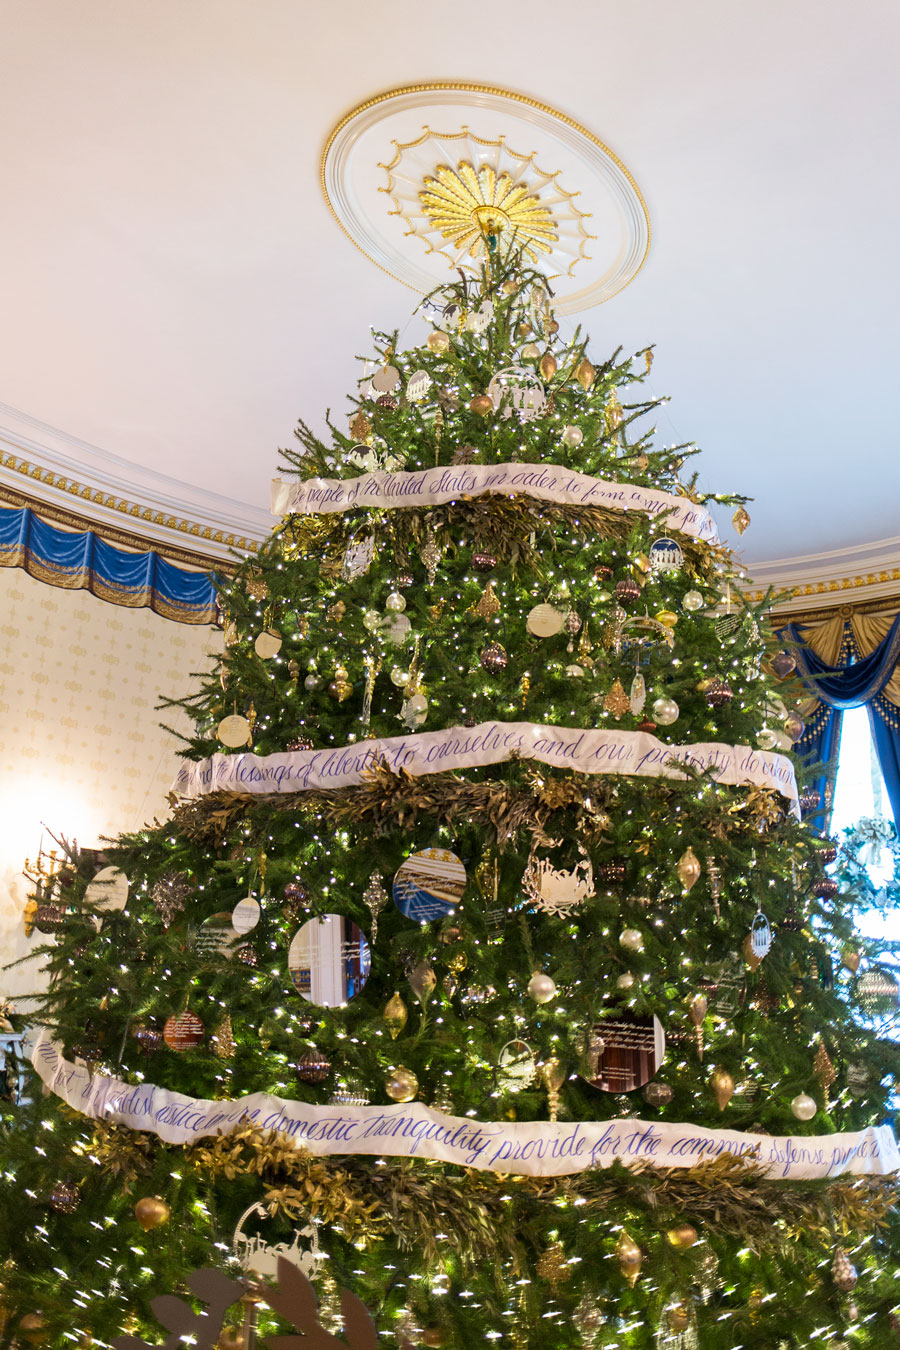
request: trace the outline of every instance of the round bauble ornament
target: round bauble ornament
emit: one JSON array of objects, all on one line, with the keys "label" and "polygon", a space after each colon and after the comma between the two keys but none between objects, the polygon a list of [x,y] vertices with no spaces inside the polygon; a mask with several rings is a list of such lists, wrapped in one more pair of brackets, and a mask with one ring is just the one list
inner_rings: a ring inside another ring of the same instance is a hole
[{"label": "round bauble ornament", "polygon": [[532,976],[527,987],[528,994],[537,1004],[546,1004],[554,998],[557,992],[557,987],[554,980],[548,975],[537,970]]},{"label": "round bauble ornament", "polygon": [[313,1048],[301,1055],[295,1064],[295,1070],[301,1081],[312,1084],[318,1084],[324,1082],[331,1072],[331,1062],[317,1048]]},{"label": "round bauble ornament", "polygon": [[493,410],[493,400],[489,395],[484,394],[474,396],[470,401],[469,407],[472,412],[479,416],[484,417],[488,416]]},{"label": "round bauble ornament", "polygon": [[493,570],[497,565],[497,559],[495,555],[485,550],[476,550],[471,557],[471,564],[476,571],[483,573],[487,573]]},{"label": "round bauble ornament", "polygon": [[724,1111],[734,1094],[735,1088],[735,1083],[732,1075],[722,1068],[716,1068],[710,1078],[710,1087],[720,1111]]},{"label": "round bauble ornament", "polygon": [[563,429],[562,436],[563,443],[569,448],[578,448],[582,443],[584,438],[583,431],[578,426],[568,425]]},{"label": "round bauble ornament", "polygon": [[519,282],[512,278],[509,278],[502,283],[501,288],[502,293],[507,296],[512,296],[518,293],[519,287]]},{"label": "round bauble ornament", "polygon": [[835,1285],[841,1292],[848,1293],[854,1289],[858,1281],[858,1273],[850,1261],[846,1251],[839,1246],[835,1251],[832,1267],[832,1274]]},{"label": "round bauble ornament", "polygon": [[409,671],[405,670],[402,667],[396,666],[390,671],[390,679],[393,684],[398,687],[405,687],[409,682],[411,677]]},{"label": "round bauble ornament", "polygon": [[65,911],[57,906],[45,904],[38,905],[34,913],[34,926],[41,934],[51,934],[64,926],[65,920]]},{"label": "round bauble ornament", "polygon": [[576,663],[572,663],[565,667],[565,674],[570,678],[580,678],[584,676],[585,672],[583,667]]},{"label": "round bauble ornament", "polygon": [[164,1201],[157,1197],[142,1197],[134,1207],[134,1213],[143,1231],[147,1232],[164,1225],[168,1222],[171,1216],[170,1208]]},{"label": "round bauble ornament", "polygon": [[795,671],[797,666],[797,661],[795,656],[785,651],[780,651],[773,658],[771,663],[773,671],[778,679],[784,679]]},{"label": "round bauble ornament", "polygon": [[304,686],[307,691],[312,692],[319,688],[321,684],[321,680],[317,673],[311,671],[304,679]]},{"label": "round bauble ornament", "polygon": [[281,634],[274,630],[265,630],[256,637],[254,647],[256,654],[262,659],[271,659],[279,653],[282,645],[282,639]]},{"label": "round bauble ornament", "polygon": [[710,707],[715,708],[721,707],[729,703],[734,695],[730,685],[724,680],[720,678],[713,678],[705,691],[705,698]]},{"label": "round bauble ornament", "polygon": [[68,1181],[59,1181],[50,1192],[49,1201],[50,1206],[58,1212],[67,1215],[73,1214],[78,1208],[81,1202],[81,1191],[77,1186]]},{"label": "round bauble ornament", "polygon": [[388,596],[385,602],[385,607],[387,611],[397,613],[405,611],[407,602],[403,594],[397,591],[393,591]]},{"label": "round bauble ornament", "polygon": [[520,355],[523,360],[538,360],[541,354],[540,349],[537,344],[529,341],[521,350]]},{"label": "round bauble ornament", "polygon": [[48,1334],[44,1317],[39,1313],[27,1313],[20,1319],[17,1330],[19,1334],[31,1344],[36,1345],[40,1344],[48,1338]]},{"label": "round bauble ornament", "polygon": [[834,878],[826,876],[822,878],[815,884],[814,891],[815,895],[819,898],[827,900],[832,900],[838,897],[840,889],[839,884]]},{"label": "round bauble ornament", "polygon": [[491,673],[496,673],[504,669],[508,662],[508,655],[504,647],[498,643],[490,643],[483,650],[480,658],[482,666]]},{"label": "round bauble ornament", "polygon": [[250,968],[256,968],[259,964],[259,954],[251,943],[245,943],[238,946],[234,952],[235,958],[241,963]]},{"label": "round bauble ornament", "polygon": [[685,593],[682,602],[683,608],[688,612],[696,612],[702,609],[704,605],[704,599],[702,594],[698,591],[692,589]]},{"label": "round bauble ornament", "polygon": [[166,1044],[173,1050],[180,1052],[188,1051],[195,1048],[202,1041],[204,1033],[204,1025],[200,1018],[188,1010],[179,1015],[170,1017],[164,1025],[163,1034]]},{"label": "round bauble ornament", "polygon": [[776,733],[767,726],[763,726],[757,734],[757,743],[759,748],[764,751],[771,751],[776,747],[778,738]]},{"label": "round bauble ornament", "polygon": [[530,633],[541,638],[546,638],[554,636],[562,630],[566,618],[563,613],[550,604],[538,604],[527,614],[526,625]]},{"label": "round bauble ornament", "polygon": [[592,1335],[604,1325],[605,1317],[599,1304],[593,1296],[585,1294],[572,1313],[572,1320],[579,1332],[588,1339],[586,1343],[590,1344]]},{"label": "round bauble ornament", "polygon": [[431,351],[436,354],[444,354],[450,349],[450,340],[447,334],[439,330],[435,330],[427,337],[426,344]]},{"label": "round bauble ornament", "polygon": [[678,718],[680,710],[676,701],[668,696],[663,696],[656,699],[652,705],[652,711],[656,724],[664,726],[671,725]]},{"label": "round bauble ornament", "polygon": [[632,989],[635,983],[635,976],[630,972],[624,972],[616,978],[616,988],[622,991],[627,991]]},{"label": "round bauble ornament", "polygon": [[369,609],[364,612],[363,617],[363,625],[368,631],[373,632],[380,626],[382,619],[381,613],[373,609]]},{"label": "round bauble ornament", "polygon": [[238,748],[249,743],[251,739],[251,731],[248,719],[238,714],[233,714],[226,717],[219,722],[217,729],[217,736],[221,743],[229,748]]},{"label": "round bauble ornament", "polygon": [[445,1334],[442,1328],[435,1326],[430,1326],[423,1329],[421,1335],[421,1343],[423,1347],[439,1348],[445,1346]]},{"label": "round bauble ornament", "polygon": [[798,1120],[805,1121],[811,1120],[815,1115],[817,1111],[817,1104],[814,1099],[804,1092],[802,1092],[793,1099],[790,1104],[792,1113]]},{"label": "round bauble ornament", "polygon": [[684,1223],[675,1226],[667,1230],[666,1237],[671,1246],[677,1250],[686,1250],[692,1247],[699,1240],[699,1235],[696,1229],[691,1224]]},{"label": "round bauble ornament", "polygon": [[419,1089],[418,1079],[413,1072],[401,1065],[392,1071],[385,1084],[385,1094],[395,1102],[404,1103],[411,1101],[416,1097]]},{"label": "round bauble ornament", "polygon": [[836,861],[837,855],[837,848],[833,841],[827,840],[818,847],[818,859],[822,866],[827,866],[832,864]]},{"label": "round bauble ornament", "polygon": [[616,1255],[621,1272],[633,1288],[639,1276],[643,1258],[641,1249],[624,1229],[620,1233],[616,1248]]},{"label": "round bauble ornament", "polygon": [[791,713],[785,720],[783,724],[785,733],[793,744],[797,744],[803,736],[805,729],[805,725],[801,719],[795,713]]},{"label": "round bauble ornament", "polygon": [[622,930],[619,937],[619,943],[624,949],[634,952],[642,952],[644,949],[644,944],[643,935],[640,930],[633,928],[627,928]]},{"label": "round bauble ornament", "polygon": [[163,1034],[156,1026],[148,1024],[142,1024],[134,1028],[132,1035],[141,1051],[146,1054],[152,1054],[159,1050],[163,1043]]},{"label": "round bauble ornament", "polygon": [[639,598],[641,594],[641,588],[637,581],[630,577],[628,577],[616,583],[614,590],[615,595],[620,604],[627,604],[633,602]]},{"label": "round bauble ornament", "polygon": [[642,1094],[645,1100],[650,1106],[661,1107],[667,1105],[671,1102],[674,1096],[674,1090],[669,1084],[653,1081],[643,1087]]},{"label": "round bauble ornament", "polygon": [[663,609],[657,612],[654,617],[657,623],[661,624],[665,628],[671,631],[676,627],[679,617],[675,611]]}]

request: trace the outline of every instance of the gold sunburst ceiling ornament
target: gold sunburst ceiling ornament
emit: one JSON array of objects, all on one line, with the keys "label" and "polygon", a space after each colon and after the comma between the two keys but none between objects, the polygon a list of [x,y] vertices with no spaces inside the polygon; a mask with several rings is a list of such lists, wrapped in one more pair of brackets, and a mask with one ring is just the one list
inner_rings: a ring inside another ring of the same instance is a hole
[{"label": "gold sunburst ceiling ornament", "polygon": [[[421,238],[429,252],[444,255],[452,268],[478,258],[487,248],[487,240],[521,245],[530,263],[543,265],[550,279],[573,274],[574,267],[587,256],[587,243],[596,237],[585,226],[590,214],[579,209],[574,200],[577,194],[559,186],[560,171],[546,172],[536,165],[535,154],[525,155],[512,150],[502,134],[495,141],[478,138],[465,126],[457,133],[439,133],[426,126],[421,135],[409,142],[394,141],[395,154],[390,163],[381,165],[388,178],[383,190],[393,201],[392,215],[399,216],[407,226],[407,234]],[[429,156],[436,156],[453,143],[463,143],[470,155],[452,165],[438,162],[431,170],[421,168]]]},{"label": "gold sunburst ceiling ornament", "polygon": [[483,165],[477,170],[473,165],[463,162],[455,169],[439,165],[433,177],[426,177],[418,196],[423,212],[444,238],[474,259],[484,250],[486,237],[494,237],[499,243],[518,242],[531,262],[537,263],[541,254],[549,254],[559,235],[552,213],[523,182],[516,183],[507,171],[498,175],[491,165]]}]

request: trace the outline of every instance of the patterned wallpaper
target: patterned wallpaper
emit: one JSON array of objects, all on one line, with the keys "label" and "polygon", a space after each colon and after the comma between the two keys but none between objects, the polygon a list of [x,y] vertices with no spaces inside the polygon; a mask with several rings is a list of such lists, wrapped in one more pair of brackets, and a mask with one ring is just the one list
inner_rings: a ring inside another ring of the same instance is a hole
[{"label": "patterned wallpaper", "polygon": [[[42,825],[87,847],[99,843],[100,837],[134,829],[166,811],[165,797],[175,773],[177,742],[158,726],[163,715],[154,709],[160,694],[178,696],[187,691],[190,673],[204,668],[208,653],[222,643],[219,630],[173,623],[146,610],[111,606],[84,591],[66,591],[37,581],[18,568],[0,568],[0,730],[4,752],[0,764],[0,967],[22,956],[42,938],[25,939],[21,918],[28,888],[20,870],[26,857],[34,858],[41,842]],[[32,963],[12,971],[0,969],[0,998],[21,996],[34,988],[39,974]],[[184,730],[184,722],[167,711],[168,724]]]}]

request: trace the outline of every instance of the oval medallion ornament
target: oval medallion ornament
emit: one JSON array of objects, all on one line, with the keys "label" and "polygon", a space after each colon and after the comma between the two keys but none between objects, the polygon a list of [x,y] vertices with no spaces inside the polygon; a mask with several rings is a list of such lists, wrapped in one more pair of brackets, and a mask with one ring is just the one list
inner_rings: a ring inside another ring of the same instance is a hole
[{"label": "oval medallion ornament", "polygon": [[667,537],[662,537],[654,542],[649,551],[651,570],[655,573],[675,571],[683,567],[684,555],[682,550],[675,540]]},{"label": "oval medallion ornament", "polygon": [[86,887],[84,897],[85,902],[98,908],[109,910],[122,910],[127,903],[129,888],[128,877],[116,866],[108,866],[98,871]]},{"label": "oval medallion ornament", "polygon": [[539,267],[551,281],[556,314],[573,314],[611,298],[634,278],[647,255],[650,233],[648,211],[634,180],[616,155],[592,132],[532,97],[485,85],[457,83],[404,86],[369,99],[348,113],[331,132],[323,155],[321,181],[330,209],[351,240],[379,267],[424,295],[460,269],[477,270],[489,236],[495,246],[520,245],[528,264]]},{"label": "oval medallion ornament", "polygon": [[460,901],[466,884],[466,869],[457,856],[446,849],[430,848],[410,856],[400,867],[394,876],[392,889],[395,903],[402,913],[408,917],[422,923],[452,915]]},{"label": "oval medallion ornament", "polygon": [[218,738],[222,744],[229,748],[238,748],[249,743],[251,736],[250,724],[247,718],[235,714],[226,717],[218,724],[217,731]]},{"label": "oval medallion ornament", "polygon": [[645,1087],[655,1075],[665,1056],[665,1035],[658,1017],[641,1017],[624,1010],[612,1013],[594,1026],[586,1051],[586,1062],[581,1076],[594,1088],[608,1093],[626,1093]]},{"label": "oval medallion ornament", "polygon": [[238,934],[245,934],[253,929],[259,922],[261,911],[258,900],[251,895],[238,902],[232,913],[231,923]]},{"label": "oval medallion ornament", "polygon": [[262,659],[271,659],[279,653],[282,645],[282,639],[281,634],[274,630],[265,630],[256,637],[254,647],[256,654]]},{"label": "oval medallion ornament", "polygon": [[522,1040],[514,1040],[506,1043],[501,1049],[498,1056],[498,1085],[501,1091],[509,1093],[516,1093],[527,1087],[534,1081],[537,1070],[535,1054],[530,1045]]}]

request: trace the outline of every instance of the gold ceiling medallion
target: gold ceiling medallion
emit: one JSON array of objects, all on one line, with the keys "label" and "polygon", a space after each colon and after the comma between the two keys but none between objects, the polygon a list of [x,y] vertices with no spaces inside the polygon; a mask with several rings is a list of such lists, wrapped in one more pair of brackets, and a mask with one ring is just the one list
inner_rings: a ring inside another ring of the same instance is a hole
[{"label": "gold ceiling medallion", "polygon": [[[595,238],[583,224],[590,216],[575,205],[576,192],[567,192],[559,183],[560,170],[548,174],[535,164],[535,154],[523,155],[509,148],[503,135],[494,140],[481,139],[464,126],[459,132],[442,134],[425,127],[421,135],[410,142],[393,141],[395,153],[391,163],[378,165],[387,173],[387,186],[381,188],[393,201],[391,214],[403,219],[408,234],[422,239],[428,252],[443,255],[452,268],[481,257],[488,235],[494,235],[499,245],[517,243],[533,265],[542,264],[551,280],[562,274],[571,276],[575,265],[586,256],[587,242]],[[439,162],[430,172],[420,169],[424,157],[441,155],[447,142],[464,142],[469,155],[452,166]]]},{"label": "gold ceiling medallion", "polygon": [[650,244],[650,223],[646,205],[628,168],[599,137],[567,115],[525,94],[473,82],[453,81],[405,85],[371,96],[344,115],[327,137],[321,160],[321,184],[329,209],[353,243],[381,269],[424,295],[445,282],[452,267],[476,270],[485,235],[495,234],[498,243],[521,243],[529,261],[552,280],[556,316],[572,315],[610,299],[635,278],[646,258]]}]

